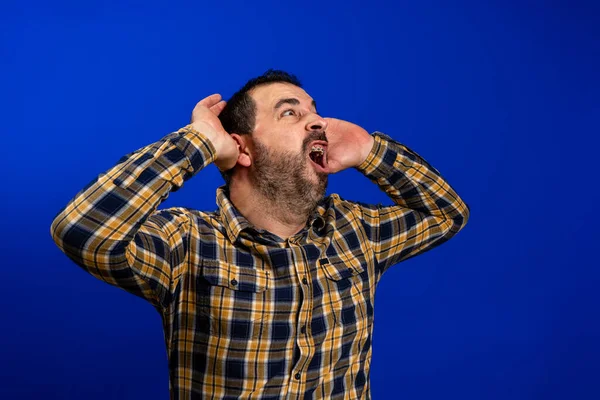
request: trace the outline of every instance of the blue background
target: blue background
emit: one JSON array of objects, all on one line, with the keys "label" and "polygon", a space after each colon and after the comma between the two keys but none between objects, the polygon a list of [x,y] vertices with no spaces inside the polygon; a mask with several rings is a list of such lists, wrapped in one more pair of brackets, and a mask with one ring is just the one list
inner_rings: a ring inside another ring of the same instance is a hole
[{"label": "blue background", "polygon": [[[578,1],[388,2],[375,0],[324,2],[149,2],[3,2],[0,10],[2,174],[1,282],[0,399],[167,399],[168,373],[160,316],[142,300],[90,277],[65,257],[52,242],[48,229],[55,214],[95,175],[110,168],[123,155],[152,142],[186,124],[197,100],[217,91],[227,98],[248,80],[273,66],[298,74],[324,115],[347,119],[372,130],[383,131],[412,148],[436,166],[471,207],[471,221],[457,237],[437,249],[396,266],[384,275],[376,295],[372,389],[373,399],[600,399],[600,337],[597,244],[599,238],[597,152],[600,123],[600,9]],[[210,165],[160,207],[177,205],[210,210],[215,208],[215,188],[223,183],[215,167]],[[353,169],[330,177],[330,191],[356,201],[390,203],[375,186]]]}]

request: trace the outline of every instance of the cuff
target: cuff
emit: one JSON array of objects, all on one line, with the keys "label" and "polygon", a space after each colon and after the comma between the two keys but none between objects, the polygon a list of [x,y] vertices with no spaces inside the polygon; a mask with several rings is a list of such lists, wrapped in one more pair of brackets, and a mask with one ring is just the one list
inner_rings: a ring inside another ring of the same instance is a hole
[{"label": "cuff", "polygon": [[386,177],[394,171],[394,163],[397,157],[397,152],[388,144],[393,141],[390,137],[378,132],[373,133],[374,143],[372,150],[364,161],[356,168],[362,173],[369,177],[375,178]]}]

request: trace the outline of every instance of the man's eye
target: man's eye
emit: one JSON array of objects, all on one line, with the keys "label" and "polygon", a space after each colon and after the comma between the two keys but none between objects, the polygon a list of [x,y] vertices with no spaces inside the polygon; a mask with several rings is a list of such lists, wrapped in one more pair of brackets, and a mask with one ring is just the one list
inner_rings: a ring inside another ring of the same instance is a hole
[{"label": "man's eye", "polygon": [[[281,116],[296,115],[295,111],[292,109],[287,109],[289,110],[285,110],[281,115]],[[291,114],[288,114],[289,113]]]}]

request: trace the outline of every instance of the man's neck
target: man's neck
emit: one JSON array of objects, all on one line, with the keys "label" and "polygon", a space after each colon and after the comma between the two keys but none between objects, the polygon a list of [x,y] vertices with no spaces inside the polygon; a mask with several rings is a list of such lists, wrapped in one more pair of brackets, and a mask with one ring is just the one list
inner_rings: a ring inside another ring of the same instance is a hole
[{"label": "man's neck", "polygon": [[266,230],[284,239],[288,238],[299,232],[306,224],[309,215],[300,215],[283,202],[275,203],[247,185],[236,185],[230,189],[229,198],[238,211],[255,227],[261,229]]}]

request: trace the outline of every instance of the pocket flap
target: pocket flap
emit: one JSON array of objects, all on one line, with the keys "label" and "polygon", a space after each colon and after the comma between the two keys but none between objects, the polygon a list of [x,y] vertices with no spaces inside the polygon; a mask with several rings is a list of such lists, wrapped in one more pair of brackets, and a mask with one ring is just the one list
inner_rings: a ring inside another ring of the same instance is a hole
[{"label": "pocket flap", "polygon": [[361,273],[365,270],[359,260],[355,258],[350,258],[347,262],[338,257],[330,257],[319,260],[318,262],[325,271],[327,277],[331,280],[337,281],[351,277]]},{"label": "pocket flap", "polygon": [[212,285],[222,286],[234,290],[252,292],[261,292],[269,289],[269,272],[252,268],[239,267],[234,265],[223,262],[210,260],[204,260],[201,275]]}]

